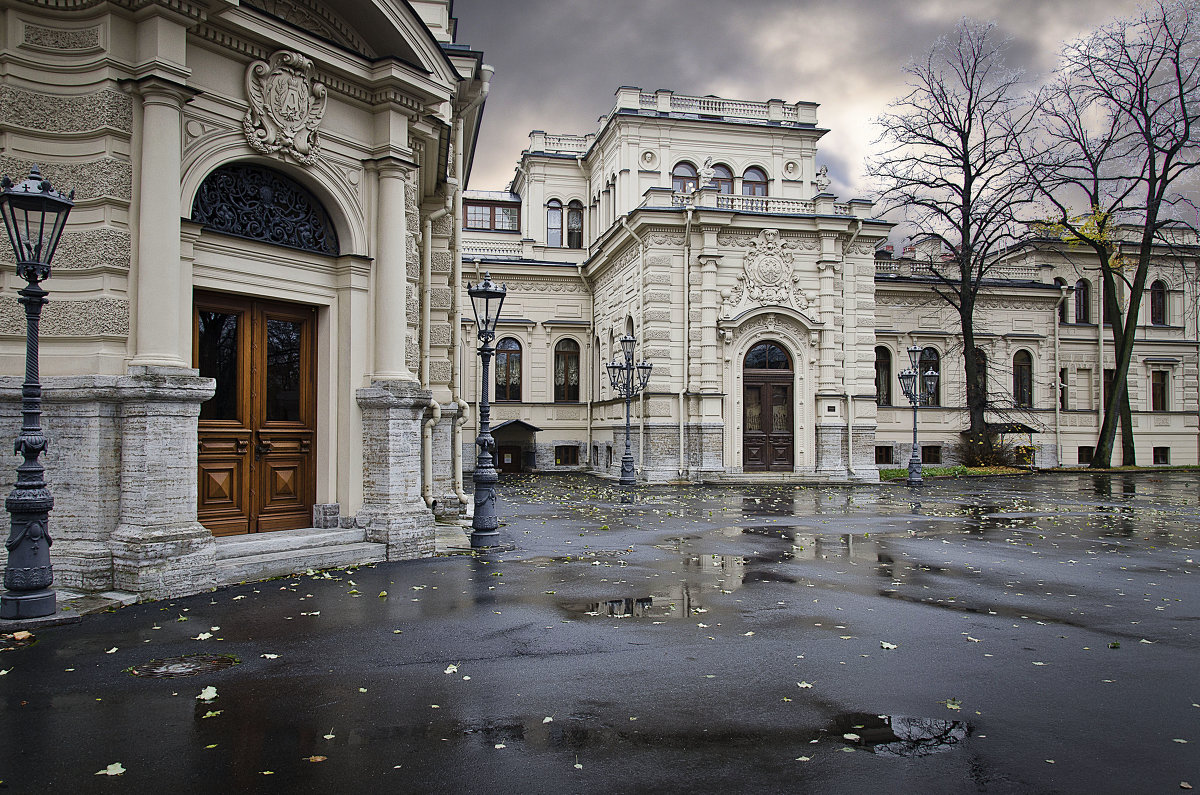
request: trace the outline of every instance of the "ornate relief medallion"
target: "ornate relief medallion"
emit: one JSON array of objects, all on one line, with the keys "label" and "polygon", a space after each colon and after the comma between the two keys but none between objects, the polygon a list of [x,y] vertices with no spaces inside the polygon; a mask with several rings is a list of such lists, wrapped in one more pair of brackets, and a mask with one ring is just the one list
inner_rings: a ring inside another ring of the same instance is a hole
[{"label": "ornate relief medallion", "polygon": [[318,127],[325,111],[327,90],[324,85],[313,80],[314,64],[300,53],[280,51],[273,54],[268,61],[256,61],[248,67],[246,76],[247,94],[251,105],[243,120],[243,126],[249,145],[257,151],[267,154],[277,153],[292,157],[302,164],[310,165],[316,162],[320,154]]},{"label": "ornate relief medallion", "polygon": [[736,285],[723,296],[723,316],[727,318],[754,306],[775,305],[790,307],[800,311],[806,311],[812,298],[801,289],[799,276],[795,272],[794,255],[780,244],[778,229],[763,229],[757,238],[750,242],[750,250],[745,255],[743,273],[738,276]]}]

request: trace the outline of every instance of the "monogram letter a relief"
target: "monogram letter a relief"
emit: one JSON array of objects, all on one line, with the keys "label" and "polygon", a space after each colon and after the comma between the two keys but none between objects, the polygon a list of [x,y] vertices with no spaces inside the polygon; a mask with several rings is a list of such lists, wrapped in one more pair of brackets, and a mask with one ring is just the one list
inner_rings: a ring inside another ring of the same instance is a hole
[{"label": "monogram letter a relief", "polygon": [[247,94],[250,106],[243,120],[243,126],[249,145],[263,154],[280,153],[306,165],[314,164],[320,155],[318,128],[325,111],[327,91],[324,85],[313,80],[314,65],[309,59],[295,52],[281,51],[273,54],[268,61],[256,61],[248,67],[246,77]]}]

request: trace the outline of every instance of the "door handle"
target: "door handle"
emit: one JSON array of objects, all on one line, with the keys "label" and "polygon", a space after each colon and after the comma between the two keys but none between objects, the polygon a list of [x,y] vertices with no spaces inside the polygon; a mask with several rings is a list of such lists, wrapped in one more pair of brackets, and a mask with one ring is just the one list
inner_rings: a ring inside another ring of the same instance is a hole
[{"label": "door handle", "polygon": [[272,443],[261,441],[255,445],[255,449],[256,457],[259,458],[270,453],[273,447]]}]

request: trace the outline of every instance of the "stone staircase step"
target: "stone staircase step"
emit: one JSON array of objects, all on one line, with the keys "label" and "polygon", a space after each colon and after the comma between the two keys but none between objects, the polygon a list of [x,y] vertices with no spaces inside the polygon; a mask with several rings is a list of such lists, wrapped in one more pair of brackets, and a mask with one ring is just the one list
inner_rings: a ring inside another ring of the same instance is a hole
[{"label": "stone staircase step", "polygon": [[216,567],[218,585],[228,585],[262,580],[306,571],[382,562],[386,560],[386,544],[361,542],[270,552],[218,559]]},{"label": "stone staircase step", "polygon": [[218,560],[224,560],[268,553],[296,551],[328,546],[336,546],[364,542],[364,531],[360,529],[331,529],[307,528],[305,529],[264,532],[220,538],[216,539],[216,556]]}]

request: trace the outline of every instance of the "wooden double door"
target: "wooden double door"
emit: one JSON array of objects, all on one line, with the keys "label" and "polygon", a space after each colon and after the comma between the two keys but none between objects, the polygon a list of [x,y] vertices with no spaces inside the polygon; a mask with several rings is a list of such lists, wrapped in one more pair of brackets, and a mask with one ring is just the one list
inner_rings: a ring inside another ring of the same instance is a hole
[{"label": "wooden double door", "polygon": [[311,526],[315,489],[315,311],[312,307],[198,292],[194,300],[193,358],[201,376],[216,379],[216,395],[201,405],[199,422],[198,485],[198,520],[217,536]]},{"label": "wooden double door", "polygon": [[778,345],[770,342],[757,345],[748,353],[743,363],[743,471],[794,471],[794,403],[793,388],[794,378],[790,356]]}]

